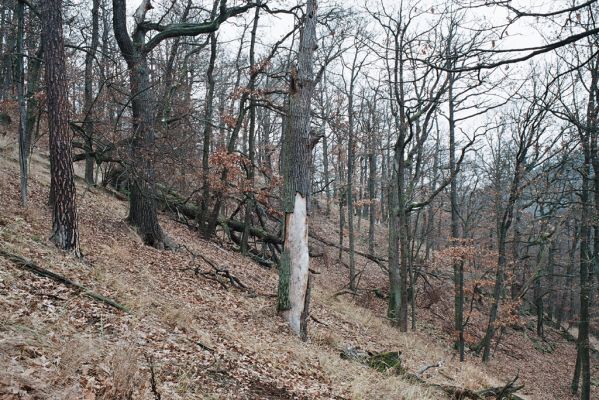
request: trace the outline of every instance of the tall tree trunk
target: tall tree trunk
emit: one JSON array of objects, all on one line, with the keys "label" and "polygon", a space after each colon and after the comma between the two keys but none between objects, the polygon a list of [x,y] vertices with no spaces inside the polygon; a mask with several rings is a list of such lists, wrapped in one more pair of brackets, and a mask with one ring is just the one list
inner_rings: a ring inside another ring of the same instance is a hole
[{"label": "tall tree trunk", "polygon": [[85,148],[85,180],[87,184],[92,185],[95,183],[94,178],[94,169],[93,144],[95,124],[95,114],[93,110],[93,66],[95,59],[96,51],[99,44],[99,12],[100,0],[93,0],[92,7],[92,33],[90,46],[86,53],[85,60],[84,106],[85,116],[83,125]]},{"label": "tall tree trunk", "polygon": [[347,178],[347,185],[346,194],[348,213],[349,253],[349,287],[351,291],[356,291],[356,275],[355,252],[354,218],[354,205],[353,186],[354,164],[355,160],[354,149],[354,112],[353,108],[354,68],[352,68],[352,74],[350,86],[350,92],[348,98],[348,143]]},{"label": "tall tree trunk", "polygon": [[[3,20],[3,29],[1,30],[3,37],[0,43],[4,44],[0,68],[0,101],[11,97],[11,90],[13,86],[13,80],[14,76],[13,71],[13,65],[12,58],[16,49],[16,40],[17,32],[13,27],[19,24],[15,24],[15,19],[17,19],[17,13],[12,11],[10,7],[6,7],[6,16]],[[15,7],[18,7],[17,2],[15,2]]]},{"label": "tall tree trunk", "polygon": [[502,226],[500,229],[497,240],[498,244],[498,262],[496,272],[494,289],[493,294],[493,301],[489,315],[489,319],[485,335],[482,342],[483,354],[482,358],[483,362],[488,362],[490,358],[491,343],[495,333],[495,323],[497,319],[503,284],[504,274],[506,262],[506,246],[507,228]]},{"label": "tall tree trunk", "polygon": [[18,24],[17,33],[17,57],[16,70],[17,95],[19,107],[19,153],[20,175],[20,186],[21,202],[22,206],[26,206],[27,202],[28,184],[28,163],[30,143],[30,139],[27,135],[28,131],[27,126],[27,106],[25,98],[24,63],[24,25],[25,19],[24,10],[25,4],[21,1],[17,1],[17,20]]},{"label": "tall tree trunk", "polygon": [[592,265],[592,256],[590,242],[591,223],[589,214],[590,210],[590,196],[589,192],[590,170],[590,159],[587,142],[586,146],[584,170],[582,174],[582,186],[580,199],[581,205],[580,240],[580,308],[578,326],[577,351],[577,361],[571,386],[571,390],[575,393],[578,391],[579,377],[582,376],[581,400],[590,400],[590,365],[589,322],[589,300],[590,296],[589,277],[589,272]]},{"label": "tall tree trunk", "polygon": [[574,266],[576,259],[576,251],[578,246],[579,236],[579,232],[578,225],[574,219],[573,225],[569,227],[568,231],[571,232],[572,241],[568,253],[568,261],[566,269],[566,277],[564,285],[561,289],[561,297],[557,312],[557,323],[558,327],[561,327],[566,310],[566,306],[571,313],[569,299],[572,295],[572,285],[573,277],[572,277]]},{"label": "tall tree trunk", "polygon": [[[249,229],[251,222],[251,216],[256,206],[255,198],[253,192],[254,188],[255,174],[254,166],[256,163],[256,105],[254,93],[255,89],[255,79],[250,79],[248,88],[250,98],[248,144],[249,162],[247,177],[251,185],[251,190],[246,194],[245,213],[245,227],[242,237],[241,248],[242,254],[247,254],[248,249]],[[250,48],[249,52],[250,64],[250,71],[254,71],[255,67],[255,50],[256,36],[258,27],[260,7],[256,7],[250,41]]]},{"label": "tall tree trunk", "polygon": [[80,257],[76,202],[76,194],[73,169],[71,135],[68,122],[70,108],[67,97],[68,87],[66,72],[62,17],[62,0],[43,0],[41,4],[42,38],[44,45],[45,78],[48,112],[48,120],[51,167],[51,186],[53,190],[53,229],[51,239],[59,248],[71,251]]},{"label": "tall tree trunk", "polygon": [[165,248],[165,237],[158,220],[156,203],[155,172],[152,158],[148,153],[152,151],[155,142],[154,121],[155,110],[153,106],[153,98],[146,53],[141,50],[145,41],[145,31],[135,28],[133,40],[129,37],[126,21],[126,8],[124,0],[113,0],[113,27],[116,40],[122,55],[127,63],[129,75],[129,82],[131,97],[133,135],[130,147],[131,166],[129,172],[129,186],[130,192],[128,221],[135,228],[145,244],[161,249]]},{"label": "tall tree trunk", "polygon": [[331,207],[331,201],[330,178],[329,163],[328,156],[329,158],[328,139],[326,133],[325,127],[325,123],[323,121],[321,128],[321,132],[323,140],[322,148],[323,154],[323,160],[324,180],[326,200],[326,216],[330,215]]},{"label": "tall tree trunk", "polygon": [[[36,95],[38,91],[42,72],[43,42],[40,40],[35,56],[29,60],[27,71],[27,92],[26,96],[27,100],[26,111],[27,109],[26,136],[29,141],[28,152],[30,149],[31,141],[35,140],[34,131],[39,124],[39,118],[40,112],[38,103],[38,99]],[[34,40],[32,40],[31,46],[34,47]]]},{"label": "tall tree trunk", "polygon": [[129,173],[130,184],[130,195],[128,220],[131,225],[136,228],[144,243],[159,249],[165,249],[165,237],[158,220],[156,201],[155,172],[152,157],[147,153],[153,150],[155,139],[153,110],[150,83],[147,62],[144,57],[136,60],[130,64],[129,73],[131,93],[133,97],[131,101],[133,118],[133,135],[130,152],[132,164],[132,169]]},{"label": "tall tree trunk", "polygon": [[[210,149],[213,133],[214,95],[216,83],[214,77],[214,71],[217,55],[217,40],[216,33],[212,32],[209,37],[210,45],[210,56],[206,76],[208,85],[206,93],[204,115],[205,120],[203,132],[202,145],[202,196],[200,202],[199,226],[204,236],[209,236],[211,233],[207,231],[207,222],[210,198],[210,167],[209,163]],[[215,14],[217,2],[215,2],[212,13]],[[220,103],[224,106],[224,100]]]},{"label": "tall tree trunk", "polygon": [[[463,271],[464,264],[462,260],[454,261],[453,267],[454,291],[454,329],[457,335],[456,346],[458,350],[460,361],[464,361],[464,347],[463,314],[464,292],[463,284],[464,280]],[[449,121],[449,158],[450,170],[452,174],[456,174],[455,145],[455,128],[453,87],[454,81],[454,73],[450,73],[448,92],[449,98],[448,103],[449,113],[448,117]],[[459,223],[457,191],[457,180],[455,175],[450,184],[451,225],[451,236],[453,241],[453,245],[458,245],[459,236]]]},{"label": "tall tree trunk", "polygon": [[289,121],[283,149],[285,153],[284,172],[284,201],[285,220],[284,249],[281,258],[278,299],[278,309],[296,334],[305,339],[307,338],[307,306],[309,299],[308,285],[309,277],[308,218],[308,209],[311,188],[310,175],[311,149],[309,136],[311,116],[311,100],[314,89],[313,56],[316,49],[316,13],[317,9],[316,0],[308,0],[298,53],[297,69],[292,68],[289,96]]},{"label": "tall tree trunk", "polygon": [[376,167],[375,144],[374,132],[370,132],[370,148],[368,156],[369,169],[368,182],[369,204],[369,220],[368,243],[368,250],[369,254],[374,255],[375,230],[376,210],[376,192],[375,194],[376,186]]},{"label": "tall tree trunk", "polygon": [[[599,125],[598,117],[599,97],[599,91],[597,87],[599,80],[599,58],[595,58],[592,63],[590,89],[587,110],[587,121],[588,129],[581,129],[581,139],[584,156],[584,168],[582,172],[582,185],[580,197],[581,210],[580,231],[580,307],[577,344],[577,364],[579,364],[582,379],[581,400],[590,400],[590,388],[591,384],[589,328],[590,282],[594,265],[591,240],[592,229],[594,225],[592,212],[591,185],[591,167],[596,176],[598,172],[599,162],[597,158],[597,129]],[[572,391],[578,386],[578,378],[575,374],[572,384]],[[599,195],[594,198],[599,199]]]},{"label": "tall tree trunk", "polygon": [[394,170],[390,185],[388,198],[389,202],[388,209],[389,209],[388,228],[389,232],[388,255],[389,261],[388,265],[389,281],[390,288],[389,293],[387,316],[395,324],[397,324],[401,298],[399,276],[399,224],[396,210],[399,208],[396,184],[397,180],[395,171]]}]

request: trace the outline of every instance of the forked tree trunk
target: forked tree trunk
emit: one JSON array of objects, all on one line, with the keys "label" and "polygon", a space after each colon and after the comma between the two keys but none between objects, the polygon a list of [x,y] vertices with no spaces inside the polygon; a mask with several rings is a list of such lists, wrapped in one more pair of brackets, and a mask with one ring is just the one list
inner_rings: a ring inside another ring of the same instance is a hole
[{"label": "forked tree trunk", "polygon": [[76,196],[73,172],[71,135],[68,124],[69,110],[64,44],[62,25],[62,0],[55,1],[45,0],[41,3],[42,19],[42,39],[44,46],[45,77],[48,113],[49,140],[51,167],[51,185],[53,192],[53,229],[51,239],[61,249],[72,251],[78,256],[80,255],[76,207]]},{"label": "forked tree trunk", "polygon": [[288,322],[293,332],[303,338],[307,338],[307,316],[309,268],[308,227],[308,206],[311,187],[310,174],[311,148],[309,139],[311,100],[314,88],[313,55],[316,48],[316,0],[308,0],[306,14],[299,47],[297,69],[292,69],[289,99],[289,117],[288,128],[283,149],[284,153],[284,200],[285,222],[284,248],[281,260],[278,300],[278,308],[282,315]]},{"label": "forked tree trunk", "polygon": [[158,248],[163,250],[165,237],[159,224],[155,196],[155,173],[153,163],[147,153],[151,150],[155,140],[152,93],[146,54],[141,50],[145,40],[145,34],[143,30],[135,29],[133,42],[127,33],[125,2],[121,0],[113,0],[113,25],[116,39],[122,55],[127,63],[129,74],[131,98],[133,136],[130,147],[131,167],[129,173],[130,196],[128,221],[138,232],[145,244]]}]

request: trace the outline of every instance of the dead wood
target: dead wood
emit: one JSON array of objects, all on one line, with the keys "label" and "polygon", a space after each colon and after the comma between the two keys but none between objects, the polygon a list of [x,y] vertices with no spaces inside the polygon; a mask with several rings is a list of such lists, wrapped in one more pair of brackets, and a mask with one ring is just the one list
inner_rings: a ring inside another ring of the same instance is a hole
[{"label": "dead wood", "polygon": [[[383,271],[387,272],[387,268],[385,264],[389,261],[382,257],[377,256],[367,253],[356,250],[354,250],[354,253],[376,263]],[[350,250],[348,247],[342,246],[328,240],[320,237],[314,233],[310,231],[309,237],[326,245],[340,249],[345,252],[349,252]]]},{"label": "dead wood", "polygon": [[410,372],[403,368],[401,361],[401,352],[386,351],[380,352],[374,352],[351,346],[347,346],[340,354],[341,358],[358,362],[369,366],[381,372],[392,371],[408,380],[423,386],[440,390],[449,395],[451,399],[460,400],[468,399],[473,400],[485,400],[493,398],[497,400],[522,400],[522,398],[514,393],[524,388],[524,385],[515,385],[519,378],[518,374],[503,386],[488,388],[477,391],[453,385],[432,383],[427,381],[422,378],[422,374],[427,370],[431,368],[437,368],[441,366],[441,362],[423,367],[416,373]]},{"label": "dead wood", "polygon": [[49,278],[66,286],[78,290],[83,294],[95,300],[127,313],[131,312],[128,309],[128,308],[107,297],[97,294],[86,287],[63,276],[41,267],[34,263],[18,255],[0,249],[0,255],[9,260],[18,267],[33,273],[39,276]]},{"label": "dead wood", "polygon": [[155,373],[153,357],[146,354],[144,354],[144,356],[148,364],[150,372],[150,383],[152,392],[155,400],[161,400],[161,393],[158,391],[157,386],[157,382]]},{"label": "dead wood", "polygon": [[195,266],[194,271],[195,275],[200,275],[217,282],[225,289],[229,289],[225,282],[227,282],[232,286],[243,290],[247,290],[247,286],[240,281],[240,279],[233,275],[228,269],[220,267],[213,261],[204,255],[196,253],[190,250],[188,246],[183,244],[179,246],[183,248],[193,257],[191,259],[195,261],[199,257],[213,269],[210,271],[201,271],[199,266]]}]

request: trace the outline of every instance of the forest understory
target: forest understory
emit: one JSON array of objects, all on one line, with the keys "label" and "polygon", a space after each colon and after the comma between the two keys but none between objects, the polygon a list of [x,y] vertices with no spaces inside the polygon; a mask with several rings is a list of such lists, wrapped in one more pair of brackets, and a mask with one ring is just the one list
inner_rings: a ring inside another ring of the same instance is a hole
[{"label": "forest understory", "polygon": [[[377,264],[359,256],[355,259],[360,278],[356,294],[346,290],[347,263],[337,261],[337,249],[311,240],[313,280],[308,341],[302,342],[276,313],[277,270],[266,268],[239,254],[234,244],[218,235],[214,241],[199,240],[198,233],[163,212],[159,222],[177,250],[160,250],[144,245],[126,221],[128,204],[111,188],[85,186],[80,166],[75,165],[82,259],[57,249],[48,237],[52,218],[47,202],[50,179],[47,157],[39,152],[32,155],[29,206],[23,209],[18,201],[19,183],[18,149],[14,141],[4,137],[0,147],[0,281],[0,399],[450,399],[447,389],[456,388],[454,399],[492,387],[503,387],[517,377],[517,384],[525,386],[515,393],[522,399],[575,399],[568,391],[576,357],[574,338],[547,321],[544,341],[536,338],[534,317],[522,316],[517,326],[504,328],[495,339],[491,362],[484,364],[468,349],[463,364],[452,349],[452,307],[449,296],[437,296],[435,292],[452,289],[452,279],[440,279],[417,285],[417,331],[402,333],[386,319],[387,274]],[[26,271],[5,254],[18,256],[79,284],[126,307],[127,313],[84,295],[82,291]],[[357,348],[372,352],[400,352],[401,370],[380,371],[353,360],[342,359],[339,354]],[[338,234],[334,213],[328,217],[314,209],[310,231],[334,244]],[[592,398],[599,397],[597,350],[593,351]],[[355,249],[365,251],[368,237],[358,230]],[[484,312],[471,314],[471,326],[484,326]],[[386,243],[386,231],[378,226],[376,243]],[[450,275],[452,265],[438,266],[438,276]],[[485,333],[472,328],[469,332],[475,341]],[[475,307],[487,307],[484,299]]]}]

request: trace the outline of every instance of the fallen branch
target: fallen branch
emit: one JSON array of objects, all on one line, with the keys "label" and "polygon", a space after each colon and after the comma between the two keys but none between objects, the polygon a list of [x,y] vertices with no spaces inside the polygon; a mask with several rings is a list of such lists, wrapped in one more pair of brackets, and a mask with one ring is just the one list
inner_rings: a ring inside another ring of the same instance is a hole
[{"label": "fallen branch", "polygon": [[[380,257],[367,253],[356,250],[354,250],[354,253],[374,262],[385,272],[388,272],[387,268],[385,264],[389,261],[382,257]],[[318,236],[314,233],[310,231],[309,237],[322,243],[328,246],[334,247],[341,250],[345,252],[349,252],[350,250],[348,247],[342,246]]]},{"label": "fallen branch", "polygon": [[314,316],[310,314],[310,318],[315,322],[324,326],[327,326],[328,328],[329,325],[321,321]]},{"label": "fallen branch", "polygon": [[185,244],[179,246],[183,248],[192,256],[193,261],[194,260],[199,257],[213,269],[212,271],[201,271],[198,265],[194,270],[195,275],[200,275],[208,278],[209,279],[217,281],[224,289],[228,289],[226,285],[219,277],[225,278],[229,281],[230,285],[240,289],[246,290],[247,286],[242,283],[237,277],[232,274],[226,269],[220,267],[213,261],[201,254],[197,254],[190,250]]},{"label": "fallen branch", "polygon": [[30,261],[18,255],[0,249],[0,255],[9,260],[18,267],[33,273],[39,276],[49,278],[66,286],[78,290],[83,294],[93,299],[108,305],[112,307],[127,313],[130,312],[128,308],[111,299],[98,294],[94,292],[82,285],[63,276],[41,267]]},{"label": "fallen branch", "polygon": [[417,373],[416,371],[416,376],[420,377],[428,370],[434,368],[438,368],[442,366],[442,362],[440,361],[434,364],[422,367]]}]

